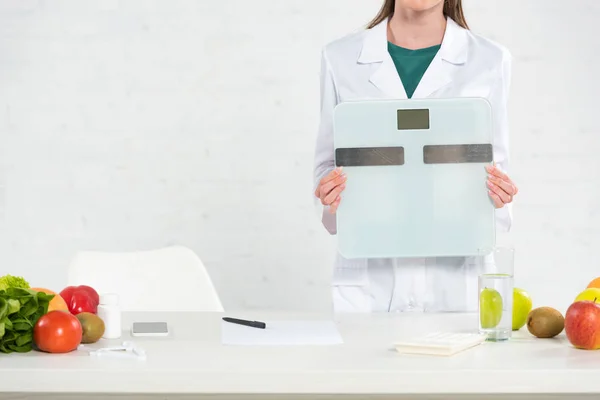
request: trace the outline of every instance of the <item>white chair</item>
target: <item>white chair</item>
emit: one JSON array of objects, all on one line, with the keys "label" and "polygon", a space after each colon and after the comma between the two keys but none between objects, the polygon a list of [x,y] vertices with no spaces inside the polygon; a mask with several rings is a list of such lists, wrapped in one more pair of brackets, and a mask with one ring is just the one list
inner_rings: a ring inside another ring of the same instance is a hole
[{"label": "white chair", "polygon": [[76,254],[69,266],[68,279],[69,285],[90,285],[100,293],[118,293],[121,309],[127,311],[148,311],[169,312],[173,311],[222,312],[223,307],[212,281],[200,259],[192,250],[181,246],[172,246],[159,249],[133,252],[113,252],[83,251]]}]

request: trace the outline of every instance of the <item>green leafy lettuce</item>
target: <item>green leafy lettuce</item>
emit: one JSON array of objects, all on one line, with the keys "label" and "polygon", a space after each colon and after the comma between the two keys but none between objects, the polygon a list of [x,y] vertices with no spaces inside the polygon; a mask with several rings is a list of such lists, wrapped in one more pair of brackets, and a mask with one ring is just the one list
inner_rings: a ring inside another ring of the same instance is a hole
[{"label": "green leafy lettuce", "polygon": [[33,338],[33,328],[40,317],[47,313],[49,303],[55,296],[39,292],[34,291],[27,288],[9,287],[0,291],[0,352],[4,353],[21,352],[28,352],[32,350]]},{"label": "green leafy lettuce", "polygon": [[28,289],[30,288],[30,284],[23,277],[19,277],[10,275],[5,275],[0,278],[0,290],[5,290],[12,287]]}]

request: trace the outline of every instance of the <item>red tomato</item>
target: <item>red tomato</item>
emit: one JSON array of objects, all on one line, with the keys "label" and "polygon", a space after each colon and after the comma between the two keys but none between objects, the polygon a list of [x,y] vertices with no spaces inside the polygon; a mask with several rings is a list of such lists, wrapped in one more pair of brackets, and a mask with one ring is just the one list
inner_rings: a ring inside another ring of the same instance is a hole
[{"label": "red tomato", "polygon": [[48,313],[39,318],[34,327],[33,334],[33,341],[39,350],[50,353],[66,353],[76,350],[82,339],[82,327],[77,317],[64,311],[55,310]]}]

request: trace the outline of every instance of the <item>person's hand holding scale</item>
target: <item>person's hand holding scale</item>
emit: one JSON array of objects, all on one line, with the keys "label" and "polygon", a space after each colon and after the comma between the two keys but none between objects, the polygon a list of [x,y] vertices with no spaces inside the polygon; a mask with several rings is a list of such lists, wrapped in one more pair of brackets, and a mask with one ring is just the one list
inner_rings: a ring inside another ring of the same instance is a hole
[{"label": "person's hand holding scale", "polygon": [[518,193],[518,189],[509,177],[495,166],[486,166],[486,169],[489,174],[487,184],[489,188],[489,194],[496,208],[502,208],[504,205],[512,202],[514,196]]},{"label": "person's hand holding scale", "polygon": [[[487,187],[489,188],[488,193],[492,200],[496,208],[501,208],[505,205],[511,203],[514,197],[518,192],[518,188],[508,176],[495,166],[485,166],[488,173]],[[336,168],[324,177],[321,180],[315,192],[315,196],[320,199],[322,205],[329,206],[329,210],[332,214],[336,212],[341,200],[341,195],[346,186],[347,176],[341,172],[341,168]]]},{"label": "person's hand holding scale", "polygon": [[341,194],[345,187],[347,176],[343,174],[341,168],[336,168],[324,177],[321,180],[315,192],[315,196],[320,199],[321,203],[326,206],[329,206],[329,210],[332,214],[336,212],[341,200]]}]

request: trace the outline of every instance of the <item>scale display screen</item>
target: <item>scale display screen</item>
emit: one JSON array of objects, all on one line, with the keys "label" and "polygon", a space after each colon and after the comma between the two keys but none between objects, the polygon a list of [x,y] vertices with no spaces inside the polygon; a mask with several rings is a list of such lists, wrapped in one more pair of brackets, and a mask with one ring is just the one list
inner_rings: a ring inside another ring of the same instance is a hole
[{"label": "scale display screen", "polygon": [[425,130],[430,128],[430,122],[429,109],[402,109],[397,111],[397,130]]}]

